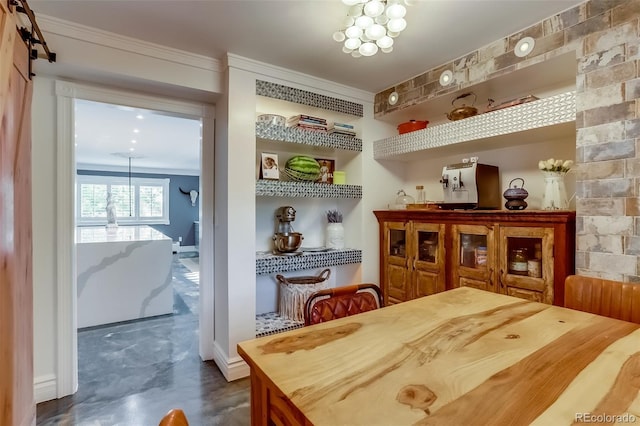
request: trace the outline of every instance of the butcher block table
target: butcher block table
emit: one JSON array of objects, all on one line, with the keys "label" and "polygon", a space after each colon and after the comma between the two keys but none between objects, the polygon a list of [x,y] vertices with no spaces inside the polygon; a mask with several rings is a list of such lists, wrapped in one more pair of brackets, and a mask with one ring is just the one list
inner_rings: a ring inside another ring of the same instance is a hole
[{"label": "butcher block table", "polygon": [[570,425],[575,422],[640,423],[640,325],[470,288],[463,287],[354,316],[240,343],[237,350],[251,368],[251,424],[376,425]]}]

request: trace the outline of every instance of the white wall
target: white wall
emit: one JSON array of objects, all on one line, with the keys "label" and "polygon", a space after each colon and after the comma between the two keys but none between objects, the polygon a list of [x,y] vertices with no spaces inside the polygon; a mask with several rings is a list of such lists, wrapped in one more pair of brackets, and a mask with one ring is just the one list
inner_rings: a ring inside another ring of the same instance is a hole
[{"label": "white wall", "polygon": [[34,85],[32,111],[32,173],[33,231],[34,335],[34,367],[35,397],[37,402],[57,397],[57,368],[56,359],[57,337],[56,322],[57,306],[56,302],[57,290],[57,282],[56,278],[57,264],[56,246],[57,242],[55,207],[57,203],[56,192],[56,140],[54,81],[43,77],[34,78]]},{"label": "white wall", "polygon": [[[529,195],[525,201],[529,204],[527,209],[540,209],[544,188],[544,179],[542,174],[538,169],[538,161],[550,158],[572,160],[576,159],[575,139],[560,139],[558,140],[548,140],[530,144],[490,150],[483,150],[478,147],[462,155],[446,156],[406,163],[407,171],[407,177],[403,188],[407,194],[416,198],[416,185],[424,185],[427,199],[438,201],[443,199],[442,185],[438,182],[441,178],[443,166],[450,164],[462,162],[462,159],[477,155],[479,163],[498,166],[500,173],[500,197],[504,193],[512,179],[519,178],[525,179],[524,188],[528,191]],[[569,172],[565,179],[568,197],[572,196],[575,192],[575,172]],[[570,201],[570,209],[575,210],[575,198]],[[503,210],[506,200],[501,197]],[[520,187],[521,181],[513,182]]]},{"label": "white wall", "polygon": [[62,348],[58,314],[58,308],[69,303],[58,291],[64,283],[57,282],[60,268],[67,268],[69,253],[59,253],[58,246],[61,237],[56,214],[59,204],[69,201],[59,199],[56,189],[58,173],[56,161],[60,147],[56,143],[58,132],[54,79],[60,77],[71,80],[97,81],[106,86],[128,88],[132,90],[146,90],[183,99],[213,99],[219,95],[216,91],[221,87],[218,61],[194,56],[181,52],[181,61],[176,61],[173,50],[165,51],[162,47],[100,32],[95,33],[85,28],[39,16],[39,21],[49,45],[58,55],[58,62],[51,64],[41,60],[35,62],[34,90],[32,108],[33,215],[34,313],[34,365],[35,399],[39,402],[64,396],[74,391],[74,381],[65,367],[72,363],[70,348]]}]

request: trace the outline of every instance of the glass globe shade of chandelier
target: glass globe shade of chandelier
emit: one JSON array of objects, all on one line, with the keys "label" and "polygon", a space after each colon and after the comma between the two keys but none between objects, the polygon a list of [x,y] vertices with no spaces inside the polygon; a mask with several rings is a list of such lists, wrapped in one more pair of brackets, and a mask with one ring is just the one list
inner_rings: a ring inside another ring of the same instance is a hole
[{"label": "glass globe shade of chandelier", "polygon": [[[393,50],[394,39],[406,28],[407,24],[405,19],[406,9],[402,0],[341,0],[345,5],[349,6],[347,16],[343,22],[344,29],[333,33],[333,39],[338,42],[343,43],[343,52],[350,54],[354,57],[373,56],[380,50],[386,54]],[[411,0],[404,0],[405,5]]]}]

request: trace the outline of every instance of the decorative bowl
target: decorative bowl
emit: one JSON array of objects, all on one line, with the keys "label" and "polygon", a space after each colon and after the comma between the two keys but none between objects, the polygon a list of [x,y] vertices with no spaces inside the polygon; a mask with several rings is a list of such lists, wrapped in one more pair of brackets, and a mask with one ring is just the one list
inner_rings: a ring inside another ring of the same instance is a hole
[{"label": "decorative bowl", "polygon": [[285,126],[286,124],[286,119],[284,116],[273,114],[262,114],[257,117],[257,121],[260,123],[265,123],[270,125],[281,126]]},{"label": "decorative bowl", "polygon": [[400,135],[406,133],[424,129],[428,126],[429,121],[411,120],[401,124],[397,127]]}]

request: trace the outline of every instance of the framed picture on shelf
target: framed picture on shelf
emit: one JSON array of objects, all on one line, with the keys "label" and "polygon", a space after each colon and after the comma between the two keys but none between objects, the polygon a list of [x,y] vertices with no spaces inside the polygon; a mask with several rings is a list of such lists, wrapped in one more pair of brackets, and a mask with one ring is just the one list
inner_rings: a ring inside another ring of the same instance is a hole
[{"label": "framed picture on shelf", "polygon": [[320,164],[320,177],[315,181],[320,183],[324,183],[333,184],[333,173],[335,169],[335,160],[329,159],[316,158],[315,160]]},{"label": "framed picture on shelf", "polygon": [[260,178],[263,179],[279,180],[279,173],[278,158],[277,154],[269,153],[261,153],[261,159]]}]

